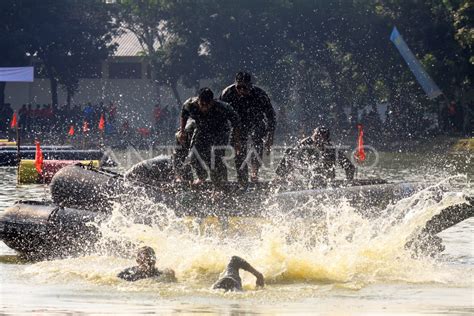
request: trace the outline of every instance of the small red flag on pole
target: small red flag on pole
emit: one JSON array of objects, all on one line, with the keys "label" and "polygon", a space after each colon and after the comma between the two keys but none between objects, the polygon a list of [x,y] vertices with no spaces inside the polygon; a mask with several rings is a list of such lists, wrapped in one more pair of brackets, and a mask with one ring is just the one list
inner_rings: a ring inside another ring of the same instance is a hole
[{"label": "small red flag on pole", "polygon": [[40,146],[40,142],[38,141],[34,142],[36,143],[35,162],[35,165],[37,172],[41,175],[43,171],[42,169],[43,167],[43,155]]},{"label": "small red flag on pole", "polygon": [[72,124],[69,129],[68,134],[70,136],[74,136],[75,130],[74,132],[74,127]]},{"label": "small red flag on pole", "polygon": [[100,117],[99,124],[98,126],[99,130],[103,131],[105,128],[105,120],[103,112]]},{"label": "small red flag on pole", "polygon": [[85,133],[89,132],[90,128],[89,130],[89,125],[87,121],[84,121],[83,124],[83,133]]},{"label": "small red flag on pole", "polygon": [[357,161],[362,162],[365,160],[366,156],[364,149],[363,136],[363,128],[362,124],[358,124],[358,143],[357,150],[355,154],[355,157]]},{"label": "small red flag on pole", "polygon": [[12,129],[16,127],[17,127],[17,116],[16,112],[14,112],[12,118],[11,123],[11,127]]}]

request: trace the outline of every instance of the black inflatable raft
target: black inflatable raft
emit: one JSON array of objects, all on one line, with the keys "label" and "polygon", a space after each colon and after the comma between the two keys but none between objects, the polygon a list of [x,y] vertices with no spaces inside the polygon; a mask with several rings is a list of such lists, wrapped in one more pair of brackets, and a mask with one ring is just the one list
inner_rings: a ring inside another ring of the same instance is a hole
[{"label": "black inflatable raft", "polygon": [[[283,208],[292,209],[297,208],[302,216],[317,204],[333,202],[338,199],[344,199],[356,206],[363,205],[365,210],[372,210],[366,215],[375,215],[371,213],[375,208],[383,208],[390,203],[409,196],[425,186],[418,183],[389,183],[379,179],[357,180],[349,183],[344,181],[333,181],[322,188],[307,189],[303,190],[300,184],[289,185],[272,182],[264,182],[250,183],[248,187],[243,190],[236,182],[229,182],[216,191],[213,185],[209,183],[197,187],[193,187],[179,183],[173,183],[168,180],[168,176],[164,175],[156,170],[168,170],[166,160],[162,159],[160,164],[156,161],[143,169],[135,167],[124,176],[114,173],[92,169],[82,166],[69,166],[62,169],[53,177],[51,184],[51,191],[52,199],[56,204],[69,207],[91,209],[105,211],[110,208],[114,201],[125,204],[131,199],[139,197],[147,199],[155,203],[162,203],[176,211],[178,215],[203,216],[213,215],[220,216],[261,216],[268,210],[267,206],[277,203]],[[144,177],[145,170],[148,176]]]},{"label": "black inflatable raft", "polygon": [[[149,204],[140,209],[140,204],[135,201],[142,198],[152,203],[160,203],[175,211],[177,216],[190,216],[199,217],[216,216],[221,218],[230,217],[271,217],[276,202],[281,209],[291,210],[291,216],[306,217],[319,216],[317,206],[342,200],[357,206],[366,217],[381,216],[376,212],[385,208],[388,204],[409,196],[422,189],[425,185],[414,183],[388,183],[382,180],[360,180],[349,183],[342,181],[333,181],[324,187],[303,190],[297,185],[292,187],[270,182],[252,183],[246,190],[231,182],[217,190],[209,184],[195,187],[169,181],[170,161],[166,158],[158,158],[135,167],[125,175],[79,166],[69,166],[62,169],[55,175],[51,184],[52,203],[32,202],[19,202],[0,214],[0,238],[10,247],[28,257],[55,257],[65,255],[75,255],[93,249],[100,235],[93,223],[99,223],[109,217],[114,202],[119,202],[122,212],[138,222],[145,223],[162,214],[148,214]],[[449,207],[429,221],[422,234],[432,236],[474,215],[473,200],[472,196],[465,204]]]},{"label": "black inflatable raft", "polygon": [[100,236],[96,225],[91,225],[91,223],[98,224],[108,216],[106,214],[84,210],[60,207],[51,203],[34,201],[19,201],[12,206],[4,210],[0,216],[0,238],[9,247],[17,251],[25,257],[29,259],[56,257],[60,257],[64,255],[77,255],[86,253],[94,250],[94,246]]},{"label": "black inflatable raft", "polygon": [[[159,158],[144,168],[136,166],[124,176],[79,165],[64,167],[54,177],[51,184],[51,193],[54,203],[68,207],[89,209],[106,212],[110,211],[113,201],[123,205],[141,198],[156,203],[162,203],[172,209],[180,216],[271,216],[272,205],[278,205],[281,210],[290,210],[297,216],[314,216],[318,205],[334,205],[334,201],[343,201],[355,206],[365,217],[376,217],[389,204],[410,196],[426,187],[426,184],[416,183],[391,183],[378,179],[357,180],[349,183],[344,181],[333,181],[324,187],[302,190],[298,183],[293,186],[281,186],[277,183],[267,182],[250,183],[244,191],[234,182],[229,182],[218,191],[209,183],[196,187],[168,182],[168,176],[159,173],[156,169],[169,170],[166,160]],[[463,212],[456,211],[438,219],[438,223],[448,223],[450,218],[456,223],[473,215],[471,207],[462,207]],[[440,225],[432,225],[431,232],[437,233],[435,227]],[[135,213],[137,205],[132,203]]]}]

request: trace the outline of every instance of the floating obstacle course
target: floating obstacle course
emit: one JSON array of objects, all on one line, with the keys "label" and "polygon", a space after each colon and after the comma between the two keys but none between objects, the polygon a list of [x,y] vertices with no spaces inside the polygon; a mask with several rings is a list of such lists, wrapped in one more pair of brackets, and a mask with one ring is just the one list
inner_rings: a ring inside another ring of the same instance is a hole
[{"label": "floating obstacle course", "polygon": [[[74,160],[72,161],[95,160],[102,161],[104,165],[113,165],[113,162],[108,159],[102,150],[94,149],[77,149],[72,146],[41,146],[42,152],[45,160]],[[35,146],[21,146],[19,150],[16,146],[0,146],[0,166],[18,166],[19,160],[30,160],[35,159],[36,150]]]},{"label": "floating obstacle course", "polygon": [[0,147],[9,146],[15,146],[17,145],[16,141],[10,141],[7,139],[0,139]]},{"label": "floating obstacle course", "polygon": [[474,137],[470,137],[472,138],[468,138],[460,139],[453,145],[452,150],[452,151],[457,152],[474,152]]},{"label": "floating obstacle course", "polygon": [[36,169],[35,160],[21,160],[19,166],[18,165],[17,182],[19,184],[38,184],[45,183],[49,184],[54,175],[62,168],[69,165],[73,165],[77,164],[86,165],[92,166],[98,168],[99,166],[99,160],[84,160],[80,161],[74,160],[47,160],[43,162],[43,173],[40,175]]}]

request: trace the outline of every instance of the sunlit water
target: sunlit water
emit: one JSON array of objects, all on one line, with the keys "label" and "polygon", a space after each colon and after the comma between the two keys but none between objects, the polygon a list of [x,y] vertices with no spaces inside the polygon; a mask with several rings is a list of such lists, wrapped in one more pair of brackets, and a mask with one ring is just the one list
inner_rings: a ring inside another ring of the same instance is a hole
[{"label": "sunlit water", "polygon": [[[159,268],[171,267],[176,271],[178,283],[163,283],[147,280],[130,283],[116,279],[116,274],[123,269],[134,264],[133,259],[124,256],[101,253],[92,256],[34,263],[22,263],[2,242],[0,248],[1,303],[4,313],[61,313],[72,312],[95,313],[207,313],[226,314],[249,313],[275,314],[294,313],[321,313],[335,315],[400,314],[472,314],[474,310],[474,260],[473,219],[468,220],[440,234],[447,249],[435,258],[413,258],[404,248],[405,241],[430,218],[444,207],[462,202],[464,194],[473,194],[471,182],[474,171],[471,156],[461,155],[440,158],[432,154],[381,154],[378,165],[374,169],[359,171],[359,177],[381,177],[394,181],[409,180],[437,184],[449,177],[456,183],[443,193],[442,199],[434,199],[438,186],[391,206],[386,210],[388,215],[378,219],[368,220],[342,201],[332,201],[325,208],[328,215],[322,219],[315,220],[292,218],[284,215],[290,212],[271,205],[275,218],[262,221],[248,220],[234,225],[224,232],[218,222],[213,226],[204,226],[174,216],[172,211],[158,204],[149,207],[164,214],[154,227],[133,224],[122,215],[118,205],[111,221],[101,229],[108,239],[151,245],[156,250]],[[224,293],[209,289],[232,255],[240,255],[250,262],[266,276],[266,289],[256,290],[254,277],[243,272],[244,293]],[[41,199],[48,194],[43,186],[16,186],[15,168],[0,169],[0,209],[20,199]],[[139,199],[138,203],[149,203]]]}]

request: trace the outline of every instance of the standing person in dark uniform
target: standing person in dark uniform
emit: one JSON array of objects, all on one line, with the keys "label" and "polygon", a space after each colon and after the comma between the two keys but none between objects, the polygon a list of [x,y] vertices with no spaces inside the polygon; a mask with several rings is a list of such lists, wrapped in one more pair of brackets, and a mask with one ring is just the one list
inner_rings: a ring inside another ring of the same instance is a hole
[{"label": "standing person in dark uniform", "polygon": [[213,285],[212,289],[222,289],[226,291],[242,291],[242,282],[239,274],[239,270],[241,269],[251,273],[256,277],[256,287],[264,287],[264,277],[261,273],[251,266],[248,262],[241,258],[237,256],[233,256],[227,266],[223,276]]},{"label": "standing person in dark uniform", "polygon": [[328,129],[324,127],[317,127],[314,131],[312,136],[302,140],[294,147],[286,150],[285,154],[278,166],[275,173],[282,179],[291,179],[292,174],[295,169],[300,169],[305,177],[315,183],[324,183],[335,178],[335,168],[337,162],[344,170],[348,180],[353,180],[355,171],[355,167],[347,157],[342,153],[337,152],[335,147],[330,141],[330,133]]},{"label": "standing person in dark uniform", "polygon": [[28,104],[27,111],[26,129],[27,135],[29,137],[31,136],[33,120],[34,120],[34,111],[32,108],[32,104]]},{"label": "standing person in dark uniform", "polygon": [[162,124],[162,109],[158,103],[156,103],[154,109],[153,108],[154,126],[153,126],[156,136],[157,134],[159,139],[162,134],[161,126]]},{"label": "standing person in dark uniform", "polygon": [[161,122],[161,131],[163,136],[165,140],[169,139],[170,135],[170,131],[168,130],[168,126],[170,125],[166,124],[170,121],[170,112],[169,107],[167,104],[162,110],[161,117],[162,124]]},{"label": "standing person in dark uniform", "polygon": [[236,156],[235,161],[239,183],[246,183],[248,180],[248,166],[247,157],[249,149],[248,144],[249,138],[253,143],[257,155],[252,155],[251,163],[251,181],[258,181],[258,173],[264,150],[270,151],[273,141],[275,126],[275,113],[270,100],[265,91],[258,87],[253,85],[251,79],[251,74],[244,72],[240,72],[236,74],[235,83],[229,86],[222,91],[220,98],[221,100],[230,104],[239,115],[241,119],[241,129],[240,142],[242,145],[241,153]]},{"label": "standing person in dark uniform", "polygon": [[0,138],[4,137],[9,138],[9,131],[12,117],[14,112],[12,108],[11,107],[10,103],[6,103],[2,106],[0,103],[0,134],[1,132]]},{"label": "standing person in dark uniform", "polygon": [[35,137],[40,133],[42,121],[42,113],[41,106],[40,104],[36,104],[35,108],[33,111],[33,116],[32,127],[33,131],[32,136]]},{"label": "standing person in dark uniform", "polygon": [[[7,138],[11,138],[8,136],[12,136],[9,134],[12,133],[11,128],[11,122],[13,118],[14,111],[12,108],[10,103],[6,103],[5,105],[4,103],[4,110],[2,119],[5,120],[6,120],[5,130]],[[15,138],[17,137],[15,136],[14,136]]]},{"label": "standing person in dark uniform", "polygon": [[470,103],[467,103],[464,110],[463,127],[463,133],[465,137],[468,137],[472,135],[473,127],[472,120],[473,122],[474,116],[474,105],[473,101],[470,101]]},{"label": "standing person in dark uniform", "polygon": [[[196,126],[191,142],[191,148],[192,164],[197,174],[198,178],[195,182],[197,184],[203,181],[207,178],[207,168],[210,168],[210,177],[212,182],[219,184],[227,180],[227,169],[222,159],[225,154],[225,149],[213,148],[215,146],[224,146],[228,145],[230,127],[233,127],[233,138],[238,140],[234,142],[236,151],[239,152],[240,146],[238,139],[240,128],[240,122],[239,115],[228,104],[214,99],[214,93],[208,88],[202,88],[199,92],[199,96],[188,99],[184,104],[181,112],[180,129],[177,136],[180,143],[184,145],[186,138],[185,126],[189,118],[194,119]],[[214,165],[210,164],[214,154]]]},{"label": "standing person in dark uniform", "polygon": [[0,104],[0,138],[2,138],[5,136],[3,135],[6,130],[6,117],[4,114],[5,109],[5,105]]},{"label": "standing person in dark uniform", "polygon": [[28,110],[26,104],[23,104],[19,111],[18,110],[19,122],[19,128],[21,133],[21,137],[24,138],[25,138],[26,133],[27,129],[28,114]]}]

